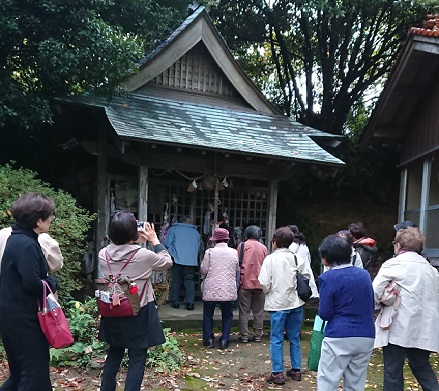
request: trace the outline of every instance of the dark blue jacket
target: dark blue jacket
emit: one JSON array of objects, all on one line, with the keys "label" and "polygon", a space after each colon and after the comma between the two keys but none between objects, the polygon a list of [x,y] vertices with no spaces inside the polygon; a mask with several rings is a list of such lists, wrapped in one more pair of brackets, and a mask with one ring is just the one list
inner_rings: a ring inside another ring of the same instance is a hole
[{"label": "dark blue jacket", "polygon": [[322,319],[328,321],[325,331],[325,337],[335,338],[354,337],[362,337],[375,338],[375,330],[373,314],[374,310],[374,297],[371,279],[369,273],[362,269],[349,264],[336,267],[320,275],[318,279],[320,298],[318,313]]}]

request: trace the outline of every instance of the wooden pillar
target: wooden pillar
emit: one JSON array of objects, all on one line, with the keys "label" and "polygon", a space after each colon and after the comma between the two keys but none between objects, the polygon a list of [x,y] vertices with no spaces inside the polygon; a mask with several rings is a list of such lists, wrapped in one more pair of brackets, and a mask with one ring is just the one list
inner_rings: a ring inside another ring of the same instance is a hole
[{"label": "wooden pillar", "polygon": [[99,124],[99,137],[97,172],[97,217],[96,240],[96,248],[97,252],[106,245],[105,237],[107,236],[106,231],[109,214],[109,197],[108,193],[109,189],[108,183],[107,162],[107,156],[108,144],[106,132],[102,124]]},{"label": "wooden pillar", "polygon": [[406,204],[407,190],[408,174],[407,167],[406,167],[402,169],[401,173],[400,190],[399,205],[398,218],[397,222],[401,222],[405,220],[405,212]]},{"label": "wooden pillar", "polygon": [[141,165],[139,168],[139,186],[138,209],[138,219],[141,221],[147,221],[148,215],[147,216],[148,194],[148,167]]},{"label": "wooden pillar", "polygon": [[266,245],[270,253],[272,250],[272,245],[271,240],[273,235],[276,228],[277,199],[278,191],[278,180],[269,180],[269,187],[268,185],[269,194],[268,203],[269,201],[268,217],[266,233]]}]

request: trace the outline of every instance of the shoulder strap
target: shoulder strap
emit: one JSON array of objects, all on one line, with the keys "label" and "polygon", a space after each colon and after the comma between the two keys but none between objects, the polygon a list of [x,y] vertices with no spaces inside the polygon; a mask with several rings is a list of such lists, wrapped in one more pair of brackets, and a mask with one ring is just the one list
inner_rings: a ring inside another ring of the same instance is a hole
[{"label": "shoulder strap", "polygon": [[[140,249],[140,248],[133,252],[126,262],[122,267],[116,276],[116,277],[121,275],[121,273],[123,270],[135,256]],[[109,260],[110,260],[108,253],[108,251],[105,252],[106,260],[107,264],[110,272],[110,274],[114,276],[112,272]]]},{"label": "shoulder strap", "polygon": [[[149,278],[146,280],[140,295],[140,300],[141,302],[143,297],[147,284],[148,286],[149,279]],[[154,298],[155,300],[155,296],[154,294]]]},{"label": "shoulder strap", "polygon": [[297,258],[295,253],[293,253],[294,258],[296,267],[298,267]]},{"label": "shoulder strap", "polygon": [[[127,260],[123,266],[120,270],[116,277],[120,276],[120,275],[123,270],[135,256],[140,249],[140,248],[136,250],[135,250]],[[142,298],[145,292],[145,290],[147,287],[149,279],[147,279],[144,285],[140,295],[140,300],[142,300]],[[110,272],[112,275],[111,267],[110,267],[108,251],[105,252],[105,253],[107,265],[108,265]]]},{"label": "shoulder strap", "polygon": [[241,245],[239,260],[239,266],[242,266],[244,251],[245,242],[243,241],[242,240]]}]

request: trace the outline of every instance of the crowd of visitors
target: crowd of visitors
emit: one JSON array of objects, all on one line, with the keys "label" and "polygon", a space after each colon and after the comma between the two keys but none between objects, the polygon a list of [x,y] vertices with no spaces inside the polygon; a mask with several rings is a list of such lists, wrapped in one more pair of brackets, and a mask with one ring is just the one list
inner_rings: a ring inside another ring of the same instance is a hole
[{"label": "crowd of visitors", "polygon": [[[311,256],[303,235],[295,225],[278,228],[271,239],[272,252],[268,254],[267,248],[261,241],[261,229],[251,225],[245,230],[242,243],[238,244],[237,251],[227,247],[228,234],[217,228],[211,240],[216,243],[214,248],[207,250],[203,260],[201,272],[206,275],[203,291],[204,308],[203,323],[203,338],[205,347],[215,347],[212,320],[215,302],[220,302],[223,318],[222,335],[219,342],[219,348],[227,348],[230,335],[230,327],[233,316],[232,303],[238,290],[240,341],[244,343],[251,341],[261,342],[264,310],[270,314],[270,353],[272,370],[266,377],[266,383],[283,384],[289,378],[300,382],[302,365],[300,338],[305,303],[298,296],[295,274],[300,273],[309,279],[313,299],[319,301],[318,314],[326,326],[322,343],[317,374],[317,391],[337,391],[341,384],[345,391],[361,391],[365,389],[369,363],[374,347],[382,347],[384,359],[384,391],[400,391],[404,390],[403,367],[405,358],[423,390],[439,391],[438,381],[429,361],[431,352],[439,352],[439,273],[422,254],[422,234],[413,222],[406,221],[395,225],[394,256],[382,265],[378,262],[376,241],[367,236],[363,223],[351,223],[349,227],[323,239],[319,247],[322,271],[316,284],[311,266]],[[383,297],[397,284],[398,307]],[[286,339],[289,344],[290,367],[285,371],[284,360],[284,344]],[[248,321],[249,313],[253,313],[253,337],[249,334]],[[387,325],[383,327],[380,316],[387,316]],[[215,275],[219,275],[216,285],[212,285]],[[235,280],[235,270],[240,272]]]},{"label": "crowd of visitors", "polygon": [[[344,391],[363,391],[365,387],[370,359],[374,348],[382,348],[384,364],[383,391],[404,391],[403,369],[406,358],[415,377],[424,391],[439,391],[438,379],[430,362],[431,353],[439,352],[439,273],[423,254],[423,240],[421,232],[413,222],[405,221],[394,225],[394,256],[382,264],[378,262],[376,241],[367,236],[363,223],[356,223],[323,239],[318,249],[321,262],[321,272],[316,281],[311,263],[311,255],[304,236],[296,225],[277,228],[270,240],[271,254],[264,243],[261,228],[255,225],[247,226],[237,249],[230,247],[230,230],[223,228],[214,229],[200,266],[200,272],[204,277],[201,289],[203,304],[203,345],[209,348],[229,349],[234,306],[238,304],[240,339],[241,343],[262,342],[264,313],[269,313],[271,371],[266,377],[266,383],[284,384],[289,378],[299,382],[302,378],[301,330],[305,303],[298,291],[297,277],[299,273],[308,280],[312,293],[311,298],[318,302],[318,314],[325,326],[317,373],[317,391],[338,391],[341,383]],[[173,308],[179,308],[181,284],[185,289],[184,301],[188,310],[193,310],[195,295],[194,280],[200,246],[200,235],[188,216],[170,228],[163,244],[158,240],[153,224],[143,223],[141,228],[131,212],[117,211],[109,218],[108,233],[111,243],[99,252],[100,273],[106,278],[113,276],[113,268],[131,277],[130,294],[138,294],[138,312],[133,316],[101,316],[98,339],[109,344],[108,354],[103,368],[101,390],[112,391],[116,390],[116,377],[127,348],[128,352],[128,367],[125,390],[141,390],[148,348],[165,342],[150,277],[154,271],[162,272],[172,267],[172,276],[170,302]],[[42,282],[46,281],[55,293],[58,285],[56,278],[48,274],[61,268],[63,260],[58,243],[46,234],[55,215],[55,205],[51,199],[34,193],[27,193],[18,199],[12,207],[13,227],[0,230],[0,331],[8,360],[10,375],[0,390],[32,389],[38,391],[52,390],[49,372],[49,346],[37,319],[37,303],[42,297]],[[221,334],[216,342],[213,327],[213,316],[216,307],[220,307],[222,319]],[[289,345],[290,364],[285,371],[284,355],[285,340]],[[113,292],[110,302],[114,306],[120,305],[120,292]],[[250,313],[253,317],[251,333],[249,329]],[[151,250],[141,247],[147,241]],[[11,316],[19,321],[10,323]]]}]

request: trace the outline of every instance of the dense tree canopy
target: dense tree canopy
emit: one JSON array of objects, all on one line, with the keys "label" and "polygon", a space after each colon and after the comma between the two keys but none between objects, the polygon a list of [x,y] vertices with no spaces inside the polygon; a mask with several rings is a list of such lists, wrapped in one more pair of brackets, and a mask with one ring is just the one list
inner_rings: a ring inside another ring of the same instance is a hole
[{"label": "dense tree canopy", "polygon": [[[398,48],[410,25],[418,25],[426,10],[433,11],[436,0],[425,0],[430,6],[408,0],[324,0],[235,0],[205,0],[197,2],[210,6],[210,14],[222,34],[244,68],[256,82],[283,111],[305,124],[340,134],[348,117],[352,123],[356,112],[363,112],[364,95],[380,82],[395,60]],[[115,93],[120,82],[135,70],[135,62],[159,43],[184,19],[190,0],[73,0],[5,0],[0,3],[0,89],[0,127],[15,125],[30,127],[51,119],[50,98],[87,90],[110,97]]]},{"label": "dense tree canopy", "polygon": [[292,115],[302,123],[334,133],[342,133],[345,122],[352,109],[363,100],[364,94],[372,89],[390,69],[395,60],[399,46],[410,26],[419,25],[428,8],[425,4],[408,0],[327,0],[323,1],[311,0],[239,0],[235,1],[219,0],[217,6],[212,8],[211,14],[222,34],[245,68],[287,115]]},{"label": "dense tree canopy", "polygon": [[[90,90],[111,97],[119,84],[126,76],[135,70],[135,62],[158,41],[167,36],[178,24],[182,17],[175,8],[163,7],[151,0],[107,0],[101,1],[91,0],[2,0],[0,5],[0,86],[2,93],[0,97],[0,127],[11,126],[20,126],[29,127],[51,119],[49,100],[53,97]],[[175,0],[169,0],[167,5],[171,6]]]}]

